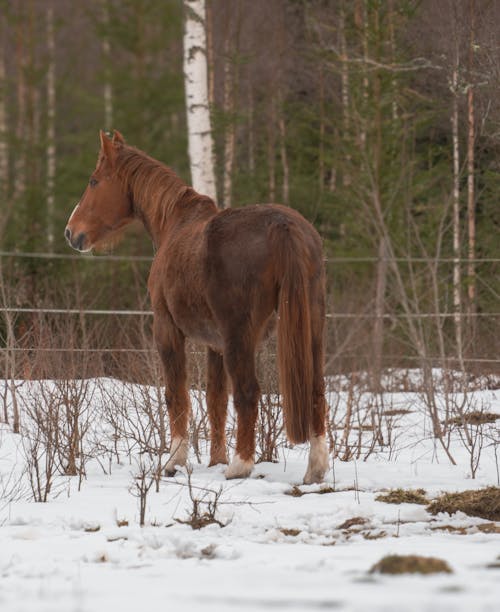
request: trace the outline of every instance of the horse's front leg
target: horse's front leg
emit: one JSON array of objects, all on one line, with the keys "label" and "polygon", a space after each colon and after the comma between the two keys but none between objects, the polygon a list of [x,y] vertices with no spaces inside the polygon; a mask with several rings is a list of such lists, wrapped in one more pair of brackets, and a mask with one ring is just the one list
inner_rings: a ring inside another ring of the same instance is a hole
[{"label": "horse's front leg", "polygon": [[169,417],[171,438],[170,457],[165,467],[165,474],[172,477],[176,471],[176,466],[184,466],[187,462],[189,442],[188,432],[191,410],[187,386],[185,342],[185,338],[178,328],[174,325],[169,315],[161,317],[155,316],[154,329],[154,336],[164,369],[166,389],[165,387],[165,396]]}]

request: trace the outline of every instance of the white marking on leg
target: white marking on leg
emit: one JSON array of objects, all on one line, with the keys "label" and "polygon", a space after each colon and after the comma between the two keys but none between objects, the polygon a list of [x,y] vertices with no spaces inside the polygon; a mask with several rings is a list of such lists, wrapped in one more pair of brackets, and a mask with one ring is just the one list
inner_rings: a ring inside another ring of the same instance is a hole
[{"label": "white marking on leg", "polygon": [[236,453],[233,459],[228,467],[225,472],[226,479],[245,478],[251,475],[254,465],[254,460],[244,460]]},{"label": "white marking on leg", "polygon": [[176,465],[181,467],[186,464],[188,456],[188,440],[180,437],[174,437],[171,442],[170,457],[165,467],[165,471],[171,473],[176,471]]},{"label": "white marking on leg", "polygon": [[310,449],[308,467],[304,479],[304,484],[320,483],[324,480],[324,476],[329,466],[329,455],[325,435],[321,435],[319,436],[313,436],[310,441]]}]

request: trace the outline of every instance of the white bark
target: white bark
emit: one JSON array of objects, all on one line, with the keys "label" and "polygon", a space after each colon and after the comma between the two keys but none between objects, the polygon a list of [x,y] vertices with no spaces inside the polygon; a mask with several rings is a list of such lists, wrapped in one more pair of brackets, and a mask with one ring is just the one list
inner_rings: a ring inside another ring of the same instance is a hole
[{"label": "white bark", "polygon": [[54,241],[54,228],[55,194],[56,156],[55,133],[55,107],[56,101],[55,78],[55,48],[54,25],[54,15],[53,6],[49,6],[46,13],[48,62],[47,81],[47,147],[46,151],[47,159],[47,174],[46,179],[47,201],[47,236],[49,251],[53,251]]},{"label": "white bark", "polygon": [[[8,190],[8,156],[7,133],[6,87],[5,54],[4,45],[0,42],[0,133],[0,195],[2,208],[6,205]],[[0,40],[3,41],[3,30],[4,26],[3,19],[0,23]],[[0,220],[0,237],[1,237],[3,224]]]},{"label": "white bark", "polygon": [[234,85],[233,67],[230,57],[230,46],[229,39],[226,39],[225,50],[225,61],[224,72],[225,76],[224,83],[224,112],[226,117],[227,123],[224,136],[224,164],[223,187],[223,208],[230,208],[232,204],[232,180],[235,146],[235,126],[233,121],[234,103],[233,91]]},{"label": "white bark", "polygon": [[185,14],[184,49],[184,72],[188,133],[188,149],[190,162],[192,186],[199,192],[216,199],[216,186],[215,182],[213,140],[212,136],[208,95],[207,65],[205,19],[206,19],[205,0],[184,0]]},{"label": "white bark", "polygon": [[460,255],[461,251],[460,240],[460,167],[459,144],[459,127],[458,72],[458,47],[456,53],[456,63],[453,70],[452,77],[452,132],[453,154],[453,188],[452,192],[453,214],[453,219],[452,223],[453,231],[453,252],[454,256],[453,269],[453,294],[454,314],[455,336],[458,358],[462,361],[462,318],[461,313],[462,309],[461,298],[461,278]]}]

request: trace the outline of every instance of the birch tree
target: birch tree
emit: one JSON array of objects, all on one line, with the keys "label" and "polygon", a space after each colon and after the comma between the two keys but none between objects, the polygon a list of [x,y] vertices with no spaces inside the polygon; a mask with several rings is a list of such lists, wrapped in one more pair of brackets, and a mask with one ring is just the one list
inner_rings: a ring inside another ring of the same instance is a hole
[{"label": "birch tree", "polygon": [[46,83],[47,87],[47,145],[46,149],[47,161],[46,187],[47,193],[47,238],[49,251],[53,251],[54,243],[54,225],[55,191],[56,159],[55,128],[55,109],[56,101],[55,70],[55,47],[54,24],[54,10],[51,3],[47,9],[46,17],[48,62],[47,79]]},{"label": "birch tree", "polygon": [[188,135],[188,147],[192,186],[201,193],[216,199],[216,185],[215,180],[213,143],[208,96],[207,53],[205,24],[206,16],[205,0],[184,0],[185,14],[184,47],[184,74]]},{"label": "birch tree", "polygon": [[[5,27],[3,17],[0,17],[0,197],[2,202],[2,206],[6,205],[8,190],[8,156],[7,133],[7,115],[6,94],[7,90],[6,85],[5,54],[4,39],[4,33]],[[2,227],[3,223],[0,221],[0,237],[2,237]]]}]

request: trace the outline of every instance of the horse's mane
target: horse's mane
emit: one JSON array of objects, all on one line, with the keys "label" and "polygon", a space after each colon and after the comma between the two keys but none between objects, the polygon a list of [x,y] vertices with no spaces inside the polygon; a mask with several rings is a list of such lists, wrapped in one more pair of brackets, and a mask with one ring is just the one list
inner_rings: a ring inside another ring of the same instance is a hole
[{"label": "horse's mane", "polygon": [[172,211],[174,207],[186,194],[192,190],[172,169],[135,148],[127,145],[118,148],[116,162],[117,174],[130,191],[133,201],[143,209],[147,209],[148,217],[157,219],[162,225],[165,219]]},{"label": "horse's mane", "polygon": [[[114,162],[116,175],[131,198],[136,218],[142,222],[153,240],[155,235],[161,234],[167,226],[169,217],[175,211],[184,218],[196,215],[204,217],[217,211],[216,205],[210,197],[201,195],[188,185],[169,167],[136,148],[125,144],[121,144],[115,149],[116,155]],[[96,247],[102,250],[109,250],[121,241],[126,225],[112,232]],[[105,158],[102,151],[97,163],[97,169],[104,162]]]}]

